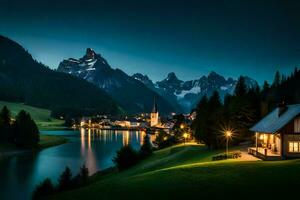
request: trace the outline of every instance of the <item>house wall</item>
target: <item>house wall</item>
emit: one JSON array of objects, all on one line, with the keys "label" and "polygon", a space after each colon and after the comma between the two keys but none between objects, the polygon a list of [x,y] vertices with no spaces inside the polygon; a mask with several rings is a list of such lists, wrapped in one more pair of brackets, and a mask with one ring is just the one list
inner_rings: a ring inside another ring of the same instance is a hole
[{"label": "house wall", "polygon": [[299,118],[300,117],[298,116],[293,120],[292,120],[283,128],[280,131],[283,138],[282,145],[282,151],[283,157],[289,158],[300,157],[300,153],[293,152],[289,152],[289,141],[299,141],[300,143],[300,135],[299,133],[295,133],[295,119]]},{"label": "house wall", "polygon": [[300,153],[290,152],[289,151],[289,141],[299,141],[300,143],[300,134],[286,134],[284,135],[283,136],[283,156],[287,158],[293,158],[300,157]]},{"label": "house wall", "polygon": [[274,142],[276,146],[277,150],[278,153],[281,154],[281,138],[280,134],[276,134],[274,137],[275,141]]},{"label": "house wall", "polygon": [[282,130],[280,130],[281,133],[285,135],[288,134],[293,134],[294,132],[294,120],[293,120],[287,124]]}]

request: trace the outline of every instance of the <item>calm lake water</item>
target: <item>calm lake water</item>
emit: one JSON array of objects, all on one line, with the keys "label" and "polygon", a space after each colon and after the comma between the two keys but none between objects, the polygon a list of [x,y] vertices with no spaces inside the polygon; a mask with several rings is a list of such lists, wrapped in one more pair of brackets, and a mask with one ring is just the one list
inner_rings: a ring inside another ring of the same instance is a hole
[{"label": "calm lake water", "polygon": [[54,135],[63,135],[69,139],[68,143],[58,146],[45,149],[35,153],[28,153],[0,159],[0,199],[3,200],[10,199],[8,200],[20,199],[25,200],[30,199],[32,192],[36,185],[46,178],[50,177],[55,184],[59,176],[66,166],[70,167],[73,173],[73,175],[78,173],[80,167],[84,164],[89,168],[90,175],[100,170],[113,166],[112,158],[115,156],[117,150],[118,150],[124,145],[129,143],[136,149],[138,149],[142,143],[145,132],[135,131],[96,130],[82,130],[42,131],[41,134]]}]

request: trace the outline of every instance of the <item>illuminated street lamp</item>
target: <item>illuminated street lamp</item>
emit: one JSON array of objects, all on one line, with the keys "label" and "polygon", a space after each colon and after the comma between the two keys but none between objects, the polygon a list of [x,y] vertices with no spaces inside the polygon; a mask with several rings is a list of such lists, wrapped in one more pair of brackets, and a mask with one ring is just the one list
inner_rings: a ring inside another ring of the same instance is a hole
[{"label": "illuminated street lamp", "polygon": [[188,136],[188,134],[186,133],[183,134],[184,140],[184,145],[186,143],[186,139]]},{"label": "illuminated street lamp", "polygon": [[180,127],[182,129],[184,129],[184,124],[181,124]]},{"label": "illuminated street lamp", "polygon": [[229,130],[227,130],[226,132],[225,130],[226,144],[226,154],[228,158],[228,150],[229,138],[231,138],[232,134],[233,133]]}]

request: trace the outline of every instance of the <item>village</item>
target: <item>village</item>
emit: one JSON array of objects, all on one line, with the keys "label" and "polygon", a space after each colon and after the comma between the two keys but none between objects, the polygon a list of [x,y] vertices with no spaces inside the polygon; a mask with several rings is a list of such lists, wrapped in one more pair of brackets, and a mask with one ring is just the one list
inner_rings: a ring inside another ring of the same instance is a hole
[{"label": "village", "polygon": [[[153,133],[158,130],[162,130],[170,134],[177,120],[173,118],[177,113],[172,113],[168,116],[162,117],[160,116],[157,104],[154,97],[153,108],[150,113],[142,113],[136,116],[132,116],[116,117],[104,115],[100,116],[92,117],[84,117],[81,119],[79,124],[74,124],[71,128],[86,128],[103,129],[126,130],[144,130],[151,129]],[[191,114],[184,115],[184,122],[189,125],[194,120],[196,116],[196,112],[192,112]]]},{"label": "village", "polygon": [[300,157],[300,0],[188,0],[184,1],[174,0],[58,0],[1,0],[0,8],[0,200],[203,200],[217,200],[228,199],[235,200],[299,199]]}]

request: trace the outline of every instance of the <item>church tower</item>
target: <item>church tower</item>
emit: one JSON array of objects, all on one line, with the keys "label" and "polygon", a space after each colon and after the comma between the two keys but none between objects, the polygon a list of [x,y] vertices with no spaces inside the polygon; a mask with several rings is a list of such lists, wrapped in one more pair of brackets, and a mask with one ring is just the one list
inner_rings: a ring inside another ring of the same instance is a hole
[{"label": "church tower", "polygon": [[151,120],[150,122],[150,126],[153,127],[157,125],[158,125],[159,121],[159,115],[157,107],[156,99],[154,96],[154,103],[152,111],[150,116]]}]

